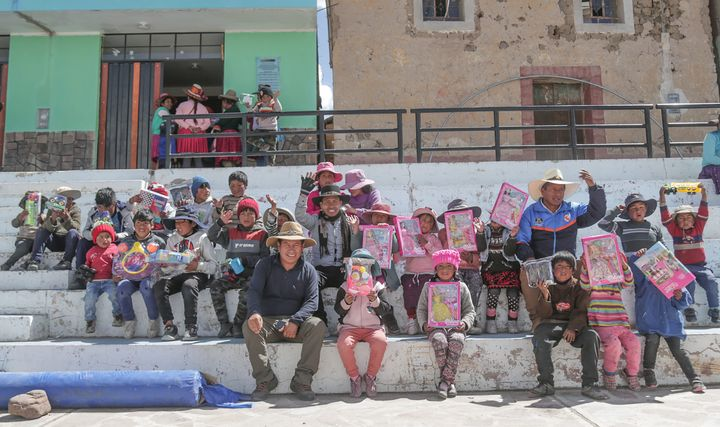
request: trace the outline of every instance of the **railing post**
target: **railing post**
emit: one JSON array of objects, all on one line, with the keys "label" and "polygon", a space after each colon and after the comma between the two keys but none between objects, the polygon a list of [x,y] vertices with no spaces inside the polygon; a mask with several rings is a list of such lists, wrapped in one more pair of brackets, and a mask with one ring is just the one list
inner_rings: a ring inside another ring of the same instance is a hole
[{"label": "railing post", "polygon": [[643,109],[644,117],[645,136],[647,148],[647,154],[648,158],[653,158],[653,144],[652,137],[651,120],[650,109],[646,107]]},{"label": "railing post", "polygon": [[576,116],[576,111],[574,107],[569,107],[570,119],[570,144],[572,159],[574,160],[578,160],[577,139]]},{"label": "railing post", "polygon": [[171,150],[172,144],[172,121],[166,117],[163,118],[165,125],[165,167],[168,169],[172,169],[172,161],[170,157]]},{"label": "railing post", "polygon": [[318,142],[319,157],[318,162],[325,162],[325,132],[324,125],[325,127],[324,114],[320,111],[316,111],[316,121],[319,125],[317,130]]},{"label": "railing post", "polygon": [[242,146],[241,154],[242,164],[247,167],[247,158],[248,136],[248,132],[247,132],[249,124],[248,121],[248,113],[242,113],[241,118],[242,116],[242,127],[241,131],[242,135],[242,142],[241,146]]},{"label": "railing post", "polygon": [[663,135],[663,139],[665,154],[666,159],[671,157],[671,150],[669,129],[667,109],[661,107],[661,112]]},{"label": "railing post", "polygon": [[396,132],[398,147],[398,163],[404,163],[404,158],[403,123],[402,116],[403,112],[396,112],[396,118],[397,134]]},{"label": "railing post", "polygon": [[422,142],[421,137],[422,139],[421,124],[421,114],[419,111],[415,111],[415,123],[416,145],[416,154],[418,163],[422,163]]},{"label": "railing post", "polygon": [[501,159],[500,133],[499,124],[499,112],[497,109],[493,109],[493,126],[496,161],[500,161]]}]

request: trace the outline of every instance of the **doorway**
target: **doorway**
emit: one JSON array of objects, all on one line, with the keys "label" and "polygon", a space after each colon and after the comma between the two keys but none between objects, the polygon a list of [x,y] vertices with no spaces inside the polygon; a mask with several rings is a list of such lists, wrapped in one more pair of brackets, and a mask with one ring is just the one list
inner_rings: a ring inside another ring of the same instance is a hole
[{"label": "doorway", "polygon": [[[533,105],[578,105],[583,103],[583,93],[581,84],[554,82],[542,82],[534,81],[533,86]],[[570,145],[571,139],[570,131],[566,129],[537,129],[535,133],[535,145]],[[570,125],[570,111],[534,111],[534,125]],[[563,160],[572,159],[572,153],[570,148],[553,148],[549,149],[536,149],[536,160]],[[577,145],[584,144],[584,133],[580,129],[577,133]],[[583,114],[576,114],[576,124],[584,124]],[[585,159],[584,150],[578,150],[577,159]]]}]

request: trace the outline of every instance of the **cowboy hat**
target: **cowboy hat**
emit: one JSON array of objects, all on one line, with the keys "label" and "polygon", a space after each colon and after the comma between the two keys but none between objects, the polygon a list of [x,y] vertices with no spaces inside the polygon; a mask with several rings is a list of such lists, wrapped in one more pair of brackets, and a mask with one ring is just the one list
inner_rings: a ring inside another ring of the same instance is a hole
[{"label": "cowboy hat", "polygon": [[183,206],[178,208],[174,216],[173,217],[164,219],[163,223],[166,228],[170,230],[175,230],[175,220],[187,220],[193,222],[197,225],[199,229],[203,229],[206,227],[200,221],[197,212],[189,206]]},{"label": "cowboy hat", "polygon": [[187,89],[185,92],[187,96],[196,100],[200,101],[204,101],[208,99],[204,92],[203,87],[198,84],[193,84],[191,88]]},{"label": "cowboy hat", "polygon": [[696,218],[697,217],[697,213],[692,206],[688,205],[680,205],[674,211],[671,216],[672,221],[676,221],[676,217],[680,214],[688,213],[692,215]]},{"label": "cowboy hat", "polygon": [[334,196],[339,197],[342,203],[345,204],[349,203],[350,199],[349,195],[342,193],[341,189],[336,185],[329,185],[321,188],[318,196],[312,198],[314,204],[320,206],[320,203],[324,197],[330,197]]},{"label": "cowboy hat", "polygon": [[622,213],[620,213],[619,217],[625,219],[629,219],[628,210],[633,203],[640,202],[646,204],[646,210],[645,217],[650,216],[656,209],[657,205],[657,201],[654,199],[644,199],[642,195],[638,193],[631,193],[626,197],[624,202],[625,208]]},{"label": "cowboy hat", "polygon": [[375,183],[373,180],[366,178],[364,171],[361,169],[355,169],[348,171],[345,175],[345,184],[340,188],[344,190],[346,189],[353,190],[359,189],[368,185],[371,185]]},{"label": "cowboy hat", "polygon": [[223,99],[228,100],[233,102],[237,102],[239,99],[237,95],[235,90],[231,89],[228,89],[225,94],[222,94],[218,96],[219,99]]},{"label": "cowboy hat", "polygon": [[578,190],[579,186],[579,183],[564,180],[562,172],[556,168],[546,170],[543,178],[535,180],[529,183],[528,188],[530,196],[537,201],[542,197],[541,190],[542,186],[546,183],[565,185],[565,197],[568,197]]},{"label": "cowboy hat", "polygon": [[71,198],[75,200],[79,199],[81,196],[81,192],[78,190],[72,189],[71,187],[67,186],[62,186],[55,189],[55,194],[64,196],[67,198]]},{"label": "cowboy hat", "polygon": [[467,204],[467,202],[461,199],[455,199],[448,204],[446,211],[437,218],[440,223],[444,224],[445,214],[449,212],[467,210],[472,210],[473,218],[479,218],[482,212],[481,208],[477,206],[471,206]]},{"label": "cowboy hat", "polygon": [[277,235],[269,237],[266,242],[268,247],[276,247],[279,240],[302,240],[304,248],[310,247],[316,245],[316,241],[306,236],[305,235],[300,224],[289,220],[288,222],[284,223],[280,231]]},{"label": "cowboy hat", "polygon": [[372,205],[371,209],[366,211],[362,214],[361,218],[365,223],[370,224],[372,223],[372,214],[375,213],[383,214],[388,216],[388,221],[391,221],[397,215],[392,214],[390,205],[382,203],[377,203]]}]

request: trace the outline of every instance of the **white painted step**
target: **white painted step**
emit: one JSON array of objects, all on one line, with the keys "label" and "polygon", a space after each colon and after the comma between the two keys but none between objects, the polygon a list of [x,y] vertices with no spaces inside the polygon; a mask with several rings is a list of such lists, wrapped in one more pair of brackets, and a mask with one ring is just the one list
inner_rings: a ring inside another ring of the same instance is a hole
[{"label": "white painted step", "polygon": [[4,291],[25,290],[68,290],[68,281],[73,272],[67,271],[40,270],[36,272],[18,271],[0,271],[0,297],[2,297]]},{"label": "white painted step", "polygon": [[46,315],[0,315],[0,342],[20,342],[40,340],[46,340],[48,337],[48,320]]},{"label": "white painted step", "polygon": [[[255,387],[245,343],[240,339],[204,339],[194,342],[163,342],[159,340],[83,339],[27,342],[21,343],[0,343],[0,370],[12,372],[24,371],[105,370],[155,370],[188,369],[198,370],[216,376],[222,384],[241,392],[250,393]],[[515,390],[527,389],[535,385],[537,373],[529,334],[468,337],[459,364],[456,382],[459,391]],[[432,348],[425,337],[390,338],[378,379],[378,392],[427,392],[433,390],[440,379]],[[720,345],[720,329],[691,330],[685,344],[693,365],[707,384],[720,383],[720,372],[717,368],[716,352]],[[313,389],[319,393],[348,393],[349,382],[333,341],[324,340],[318,373],[314,376]],[[301,349],[301,344],[278,343],[269,345],[270,363],[280,383],[274,393],[289,393],[289,386]],[[562,342],[553,351],[555,371],[555,383],[558,388],[579,387],[581,368],[578,350]],[[659,384],[687,387],[689,384],[664,344],[660,347],[656,369]],[[367,363],[369,351],[366,343],[358,343],[356,355],[362,373]],[[625,386],[621,378],[619,385]]]}]

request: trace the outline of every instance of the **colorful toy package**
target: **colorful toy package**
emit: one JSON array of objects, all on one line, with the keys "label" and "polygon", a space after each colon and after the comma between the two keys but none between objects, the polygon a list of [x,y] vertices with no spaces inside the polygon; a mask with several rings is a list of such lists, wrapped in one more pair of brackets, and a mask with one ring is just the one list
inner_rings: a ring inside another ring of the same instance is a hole
[{"label": "colorful toy package", "polygon": [[493,207],[490,220],[499,224],[509,229],[516,227],[519,223],[524,208],[528,200],[528,194],[508,183],[503,183],[498,196]]},{"label": "colorful toy package", "polygon": [[155,271],[156,267],[150,260],[153,253],[157,251],[159,246],[153,243],[148,244],[147,251],[140,242],[135,242],[130,249],[126,243],[121,243],[118,247],[118,256],[114,258],[112,269],[114,275],[119,276],[125,279],[136,280],[141,280],[149,276]]},{"label": "colorful toy package", "polygon": [[361,226],[363,237],[362,247],[367,250],[377,261],[381,268],[385,269],[390,268],[392,259],[392,244],[393,226]]},{"label": "colorful toy package", "polygon": [[635,264],[643,273],[663,294],[668,299],[672,297],[675,290],[684,288],[695,279],[694,275],[680,262],[674,256],[661,242],[657,242],[647,250],[645,254],[636,260]]},{"label": "colorful toy package", "polygon": [[546,257],[544,258],[529,260],[522,263],[522,266],[526,273],[528,278],[528,283],[530,287],[536,287],[538,282],[545,282],[554,283],[554,279],[551,261],[553,257]]},{"label": "colorful toy package", "polygon": [[33,227],[38,225],[38,218],[40,214],[42,197],[40,192],[33,192],[29,193],[25,199],[25,204],[24,208],[28,213],[27,217],[25,218],[24,225]]},{"label": "colorful toy package", "polygon": [[457,282],[428,282],[428,326],[432,328],[455,328],[462,325],[460,304],[461,298],[460,284]]},{"label": "colorful toy package", "polygon": [[175,207],[179,207],[184,206],[190,203],[194,200],[191,189],[189,184],[179,184],[168,189],[172,197],[173,201]]},{"label": "colorful toy package", "polygon": [[347,279],[347,285],[348,293],[355,296],[365,296],[373,290],[375,285],[372,273],[372,267],[375,262],[374,260],[365,258],[356,258],[353,257],[345,259]]},{"label": "colorful toy package", "polygon": [[193,261],[195,254],[191,251],[179,252],[171,251],[166,249],[162,249],[157,251],[150,257],[150,262],[154,263],[163,264],[184,264],[186,265]]},{"label": "colorful toy package", "polygon": [[66,207],[67,203],[67,198],[61,195],[57,195],[50,198],[47,203],[48,210],[60,211],[64,211]]},{"label": "colorful toy package", "polygon": [[602,285],[616,283],[622,283],[624,279],[619,243],[615,234],[604,234],[595,236],[585,237],[581,239],[590,281],[590,285]]},{"label": "colorful toy package", "polygon": [[141,200],[140,205],[144,208],[149,209],[153,214],[158,215],[165,210],[167,204],[169,200],[167,196],[144,189],[140,191]]},{"label": "colorful toy package", "polygon": [[445,221],[448,245],[449,249],[455,249],[459,251],[472,252],[477,251],[475,225],[474,227],[472,210],[462,210],[462,211],[445,212]]},{"label": "colorful toy package", "polygon": [[404,217],[395,217],[394,221],[395,225],[396,233],[398,237],[399,249],[400,255],[404,257],[421,257],[426,255],[425,250],[420,243],[418,238],[421,234],[420,224],[418,218]]}]

